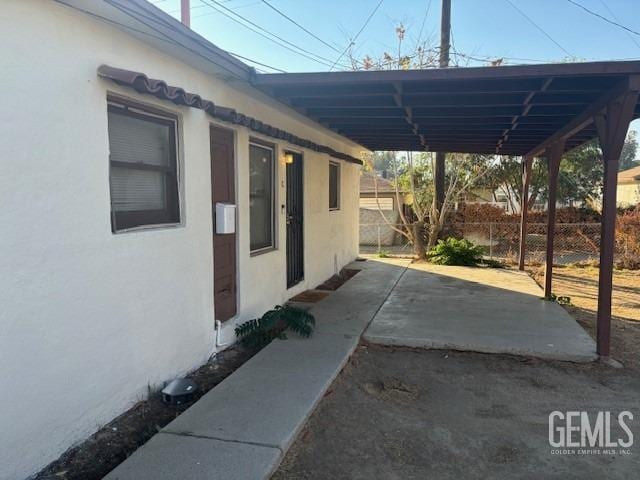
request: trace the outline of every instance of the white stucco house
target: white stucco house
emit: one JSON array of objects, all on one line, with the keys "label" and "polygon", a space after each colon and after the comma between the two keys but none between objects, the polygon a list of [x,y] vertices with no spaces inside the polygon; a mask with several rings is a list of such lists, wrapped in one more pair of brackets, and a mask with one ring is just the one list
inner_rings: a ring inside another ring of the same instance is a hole
[{"label": "white stucco house", "polygon": [[0,136],[0,217],[3,226],[1,238],[0,387],[6,399],[0,412],[0,480],[27,478],[144,397],[148,388],[192,370],[234,341],[234,326],[325,280],[357,257],[360,160],[364,148],[310,120],[250,84],[255,71],[143,0],[22,0],[3,3],[0,24],[2,46]]}]

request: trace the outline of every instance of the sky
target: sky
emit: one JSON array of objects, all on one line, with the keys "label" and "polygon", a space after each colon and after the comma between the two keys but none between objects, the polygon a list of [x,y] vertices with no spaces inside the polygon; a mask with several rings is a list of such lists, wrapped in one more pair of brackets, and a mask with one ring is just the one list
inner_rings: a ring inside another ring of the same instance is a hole
[{"label": "sky", "polygon": [[[397,55],[398,44],[396,29],[401,23],[405,29],[404,54],[411,53],[419,37],[433,47],[438,45],[441,0],[384,0],[376,10],[380,0],[191,0],[191,28],[219,47],[260,63],[246,62],[265,72],[280,70],[289,72],[328,71],[365,24],[369,16],[375,12],[355,41],[352,50],[358,60],[367,55],[378,59],[385,51]],[[640,60],[640,0],[452,0],[452,32],[454,59],[462,66],[485,66],[489,60],[503,58],[503,64],[539,63],[565,61]],[[250,22],[279,37],[290,49],[270,41],[241,25]],[[179,19],[180,0],[150,0],[158,7]],[[313,37],[266,5],[266,1],[321,39]],[[583,10],[579,5],[636,32],[631,33]],[[348,69],[347,55],[342,57],[333,69],[340,70]],[[640,130],[640,120],[631,125],[634,130]],[[296,47],[302,47],[306,52],[295,53]],[[217,12],[213,7],[223,11],[228,15]]]}]

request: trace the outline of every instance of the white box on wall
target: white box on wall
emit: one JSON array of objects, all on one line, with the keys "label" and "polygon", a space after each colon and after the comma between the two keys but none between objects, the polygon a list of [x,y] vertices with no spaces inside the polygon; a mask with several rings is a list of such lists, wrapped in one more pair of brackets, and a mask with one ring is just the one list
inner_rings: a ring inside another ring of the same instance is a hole
[{"label": "white box on wall", "polygon": [[235,223],[236,205],[232,204],[218,202],[216,205],[216,234],[231,234],[235,233]]}]

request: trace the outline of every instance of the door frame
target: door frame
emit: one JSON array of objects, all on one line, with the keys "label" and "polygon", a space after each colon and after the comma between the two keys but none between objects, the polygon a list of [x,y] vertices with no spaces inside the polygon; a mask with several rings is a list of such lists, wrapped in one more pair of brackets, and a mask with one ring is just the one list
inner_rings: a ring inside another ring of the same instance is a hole
[{"label": "door frame", "polygon": [[294,161],[300,161],[300,179],[301,199],[300,203],[301,213],[301,220],[302,224],[300,228],[301,240],[301,247],[302,251],[300,260],[301,262],[301,275],[294,283],[290,284],[288,275],[289,269],[288,225],[286,219],[288,212],[288,183],[289,179],[287,167],[289,165],[285,163],[285,253],[285,267],[286,277],[285,282],[287,290],[293,288],[303,282],[305,278],[306,250],[305,245],[306,231],[305,212],[305,175],[304,168],[305,162],[303,152],[291,149],[284,149],[282,154],[292,153],[295,157]]}]

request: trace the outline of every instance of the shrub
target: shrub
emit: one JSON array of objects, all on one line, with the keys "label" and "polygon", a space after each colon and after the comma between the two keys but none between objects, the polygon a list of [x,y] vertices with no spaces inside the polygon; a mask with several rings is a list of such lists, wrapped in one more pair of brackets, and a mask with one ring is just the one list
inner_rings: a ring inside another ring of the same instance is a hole
[{"label": "shrub", "polygon": [[314,316],[302,309],[289,306],[278,306],[273,309],[265,313],[261,318],[253,319],[239,325],[235,329],[235,333],[239,337],[242,344],[251,348],[260,348],[266,345],[276,338],[287,339],[286,332],[289,330],[305,338],[309,337],[312,333],[315,322]]},{"label": "shrub", "polygon": [[640,269],[640,205],[634,209],[626,211],[624,214],[618,215],[616,229],[615,239],[617,256],[616,261],[617,268]]},{"label": "shrub", "polygon": [[501,207],[487,203],[464,203],[456,212],[454,221],[458,223],[476,223],[499,222],[507,222],[518,219],[512,219],[510,215]]},{"label": "shrub", "polygon": [[[556,210],[556,223],[599,223],[601,218],[600,213],[590,208],[563,207]],[[528,217],[529,223],[546,223],[548,211],[544,210],[545,211],[530,211]]]},{"label": "shrub", "polygon": [[458,239],[450,237],[445,240],[439,240],[437,244],[427,254],[427,258],[433,263],[441,265],[472,266],[476,266],[483,262],[483,251],[482,247],[477,246],[465,239]]}]

